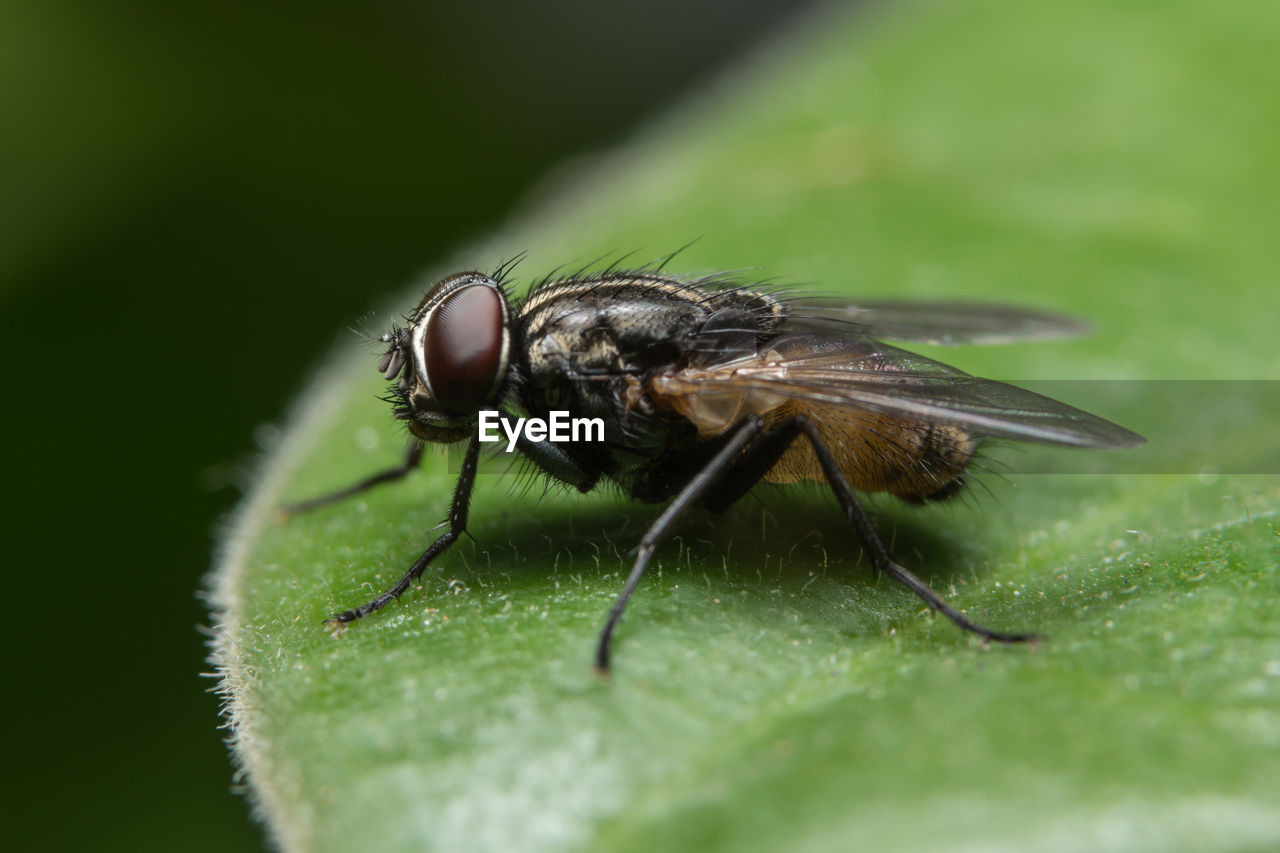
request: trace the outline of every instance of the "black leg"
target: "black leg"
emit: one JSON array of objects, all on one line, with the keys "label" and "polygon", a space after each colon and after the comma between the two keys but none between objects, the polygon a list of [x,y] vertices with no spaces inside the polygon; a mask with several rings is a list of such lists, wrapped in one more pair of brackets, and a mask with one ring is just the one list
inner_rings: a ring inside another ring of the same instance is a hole
[{"label": "black leg", "polygon": [[358,608],[334,615],[329,621],[333,623],[350,623],[381,608],[405,592],[411,584],[418,579],[431,561],[450,547],[465,530],[470,497],[473,489],[477,472],[480,444],[477,436],[470,440],[455,488],[448,521],[449,529],[432,543],[398,581],[383,593]]},{"label": "black leg", "polygon": [[292,516],[340,501],[382,484],[399,480],[416,468],[420,462],[423,454],[424,445],[422,441],[416,440],[409,446],[403,463],[373,475],[350,486],[310,499],[287,504],[280,508],[279,513],[286,520]]},{"label": "black leg", "polygon": [[522,430],[517,442],[518,450],[550,477],[571,485],[583,494],[594,488],[601,476],[601,472],[587,460],[577,458],[573,453],[550,441],[536,442],[530,441]]},{"label": "black leg", "polygon": [[601,673],[608,673],[611,641],[617,624],[625,609],[629,599],[642,577],[657,545],[663,538],[673,522],[728,470],[738,455],[764,428],[763,420],[753,415],[741,424],[734,435],[704,467],[686,484],[649,528],[639,544],[636,561],[621,593],[613,605],[599,637],[595,666]]},{"label": "black leg", "polygon": [[992,630],[973,621],[947,604],[942,597],[917,576],[895,561],[875,529],[829,449],[812,423],[797,417],[801,422],[801,428],[813,447],[827,479],[869,555],[875,568],[903,584],[935,610],[940,612],[958,626],[987,640],[1005,643],[1029,642],[1038,639],[1034,633],[1008,633]]},{"label": "black leg", "polygon": [[880,537],[816,427],[803,415],[777,423],[761,434],[707,493],[704,504],[715,512],[725,509],[754,486],[781,457],[802,432],[814,448],[827,479],[868,554],[876,571],[886,573],[910,589],[932,608],[942,613],[959,627],[992,641],[1010,643],[1036,640],[1035,634],[1013,634],[996,631],[974,622],[945,603],[941,597],[917,576],[895,561]]},{"label": "black leg", "polygon": [[753,488],[778,461],[803,429],[805,420],[802,416],[796,416],[775,424],[759,435],[706,494],[702,502],[711,512],[722,512]]}]

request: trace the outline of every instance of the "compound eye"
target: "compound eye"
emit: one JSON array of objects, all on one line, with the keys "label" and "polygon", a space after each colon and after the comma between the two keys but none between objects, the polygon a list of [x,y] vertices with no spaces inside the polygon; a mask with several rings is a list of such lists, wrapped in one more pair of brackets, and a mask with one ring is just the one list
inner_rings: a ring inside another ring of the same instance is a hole
[{"label": "compound eye", "polygon": [[445,411],[454,414],[467,414],[477,411],[492,395],[505,368],[505,352],[504,306],[501,295],[493,288],[482,285],[470,285],[459,288],[444,298],[429,316],[424,338],[426,378],[433,394]]}]

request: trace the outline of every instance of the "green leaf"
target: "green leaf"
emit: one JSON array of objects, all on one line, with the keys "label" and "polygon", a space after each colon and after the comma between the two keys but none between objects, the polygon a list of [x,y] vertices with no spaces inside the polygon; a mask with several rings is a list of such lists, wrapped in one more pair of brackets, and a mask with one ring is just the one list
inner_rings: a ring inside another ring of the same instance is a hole
[{"label": "green leaf", "polygon": [[[657,511],[608,492],[576,497],[513,477],[501,453],[487,462],[472,505],[470,533],[397,603],[332,638],[322,620],[385,589],[429,542],[447,509],[457,461],[441,450],[407,481],[280,524],[274,508],[348,483],[397,461],[403,446],[367,347],[344,348],[308,389],[228,533],[212,591],[235,754],[270,833],[290,849],[1246,850],[1280,846],[1280,536],[1273,383],[1280,375],[1275,335],[1280,257],[1273,248],[1280,144],[1280,5],[1245,3],[991,2],[914,3],[828,15],[688,103],[642,139],[532,205],[523,221],[436,269],[485,268],[526,249],[523,276],[620,248],[658,257],[699,236],[672,267],[690,271],[741,267],[828,292],[1012,301],[1068,311],[1096,321],[1091,339],[929,353],[979,375],[1029,380],[1199,380],[1121,385],[1102,413],[1148,434],[1151,449],[1126,454],[1067,454],[1083,467],[1057,468],[1035,449],[994,458],[1012,473],[986,477],[970,499],[922,510],[876,499],[877,519],[901,556],[961,608],[994,627],[1043,631],[1040,649],[981,647],[892,583],[875,580],[822,489],[765,489],[720,518],[692,512],[658,556],[620,628],[612,681],[590,672],[594,638],[630,564],[628,552]],[[1018,475],[1019,470],[1140,472]],[[426,283],[391,309],[407,311]]]}]

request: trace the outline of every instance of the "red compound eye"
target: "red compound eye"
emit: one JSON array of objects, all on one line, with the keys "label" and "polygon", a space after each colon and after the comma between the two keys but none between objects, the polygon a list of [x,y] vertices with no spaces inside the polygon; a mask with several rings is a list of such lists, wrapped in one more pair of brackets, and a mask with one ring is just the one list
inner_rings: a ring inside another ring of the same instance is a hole
[{"label": "red compound eye", "polygon": [[504,368],[504,309],[502,298],[496,290],[484,285],[467,285],[449,294],[433,311],[427,325],[424,344],[427,379],[434,395],[446,411],[453,414],[465,414],[477,411],[490,397]]}]

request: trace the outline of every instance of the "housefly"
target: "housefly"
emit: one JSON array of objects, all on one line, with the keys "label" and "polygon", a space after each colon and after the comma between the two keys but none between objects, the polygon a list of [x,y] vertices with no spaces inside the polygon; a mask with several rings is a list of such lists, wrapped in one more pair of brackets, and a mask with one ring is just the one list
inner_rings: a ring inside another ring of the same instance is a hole
[{"label": "housefly", "polygon": [[334,625],[353,622],[396,600],[464,532],[481,449],[480,414],[488,410],[511,420],[545,418],[557,412],[603,422],[603,440],[546,441],[524,432],[512,439],[516,449],[545,475],[587,493],[607,480],[638,501],[667,503],[637,545],[634,564],[600,632],[594,662],[607,672],[614,630],[656,549],[678,518],[695,505],[722,512],[760,482],[815,481],[829,486],[875,569],[897,580],[961,628],[992,642],[1017,643],[1035,635],[994,630],[971,620],[893,558],[855,494],[884,492],[914,504],[942,500],[960,491],[980,443],[992,437],[1083,448],[1124,448],[1145,439],[1107,420],[1018,387],[975,377],[936,361],[879,342],[878,338],[943,344],[990,343],[1058,337],[1084,332],[1083,323],[1057,315],[998,304],[888,302],[848,304],[795,299],[721,275],[683,277],[664,272],[665,263],[628,270],[612,268],[543,279],[520,301],[508,290],[509,263],[490,275],[467,271],[446,277],[428,292],[407,321],[380,339],[388,345],[378,367],[392,384],[388,398],[414,438],[402,463],[338,492],[285,507],[289,513],[311,509],[402,477],[419,464],[426,443],[466,444],[445,530],[389,589],[366,603],[331,617]]}]

